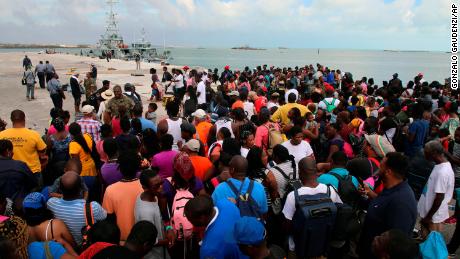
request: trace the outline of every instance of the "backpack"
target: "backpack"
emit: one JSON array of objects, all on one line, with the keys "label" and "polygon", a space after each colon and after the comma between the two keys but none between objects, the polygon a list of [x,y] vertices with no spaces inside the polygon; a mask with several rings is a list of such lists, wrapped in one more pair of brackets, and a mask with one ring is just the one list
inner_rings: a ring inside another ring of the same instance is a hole
[{"label": "backpack", "polygon": [[[397,126],[396,129],[395,133],[391,142],[390,142],[393,146],[397,152],[404,152],[405,144],[404,146],[405,141],[405,137],[402,129],[403,127],[403,125],[394,119],[393,119]],[[386,137],[386,132],[385,135]],[[388,137],[387,138],[389,141]]]},{"label": "backpack", "polygon": [[254,217],[261,220],[262,214],[261,212],[260,214],[260,210],[258,205],[251,195],[254,185],[254,181],[250,180],[248,189],[246,193],[244,194],[241,193],[241,190],[244,184],[244,180],[240,186],[240,190],[237,190],[237,189],[233,183],[229,180],[226,181],[228,182],[226,182],[230,188],[236,196],[235,201],[236,199],[236,206],[239,208],[241,217],[246,216],[250,217]]},{"label": "backpack", "polygon": [[343,151],[349,159],[355,158],[354,157],[354,153],[353,148],[351,144],[345,141],[344,142],[343,147]]},{"label": "backpack", "polygon": [[354,154],[355,154],[358,156],[362,154],[363,150],[362,147],[363,149],[364,140],[365,140],[364,136],[359,137],[353,133],[350,133],[349,136],[350,143],[349,143],[351,146]]},{"label": "backpack", "polygon": [[291,192],[296,190],[303,186],[302,185],[301,181],[296,177],[296,167],[294,167],[293,178],[291,179],[279,166],[275,166],[271,168],[273,168],[280,172],[285,179],[286,180],[286,184],[284,197],[282,197],[282,204],[284,205],[288,194]]},{"label": "backpack", "polygon": [[337,213],[337,208],[330,198],[330,187],[327,185],[327,193],[320,193],[312,195],[299,195],[298,190],[294,190],[295,203],[296,209],[292,221],[293,236],[295,245],[295,250],[297,258],[318,257],[324,255],[328,248],[329,243],[332,239],[332,235]]},{"label": "backpack", "polygon": [[81,245],[82,251],[89,247],[91,245],[89,242],[88,238],[88,234],[91,228],[94,224],[94,217],[91,204],[90,202],[86,202],[84,207],[85,213],[85,222],[86,222],[85,226],[82,227],[81,231],[82,237],[82,241]]},{"label": "backpack", "polygon": [[336,99],[334,98],[333,97],[331,103],[329,103],[325,100],[327,99],[322,100],[322,102],[326,105],[326,109],[328,113],[330,113],[336,108],[335,103]]},{"label": "backpack", "polygon": [[327,174],[334,176],[338,181],[338,189],[337,191],[339,195],[343,202],[347,204],[352,206],[356,205],[357,202],[360,196],[359,192],[358,191],[353,183],[351,175],[342,176],[336,173],[332,172],[328,172]]},{"label": "backpack", "polygon": [[[193,199],[194,195],[187,189],[177,189],[173,200],[171,220],[172,226],[176,233],[177,237],[181,240],[188,239],[192,236],[193,230],[193,226],[187,218],[186,218],[184,210],[185,206],[189,200]],[[166,179],[171,182],[171,176]]]},{"label": "backpack", "polygon": [[272,125],[268,126],[264,126],[267,128],[268,132],[268,140],[267,153],[270,157],[272,155],[273,151],[273,149],[276,145],[281,144],[284,142],[281,132],[278,130]]}]

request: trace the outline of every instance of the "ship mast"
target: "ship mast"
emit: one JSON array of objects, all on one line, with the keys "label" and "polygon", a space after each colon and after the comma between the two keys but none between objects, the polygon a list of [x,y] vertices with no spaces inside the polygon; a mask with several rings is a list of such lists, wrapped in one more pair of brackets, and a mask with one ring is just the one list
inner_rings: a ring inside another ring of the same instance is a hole
[{"label": "ship mast", "polygon": [[114,11],[114,5],[120,2],[117,0],[107,0],[107,4],[109,5],[109,10],[108,14],[106,30],[106,33],[108,36],[115,35],[113,34],[118,35],[119,33],[118,26],[116,18],[116,14]]}]

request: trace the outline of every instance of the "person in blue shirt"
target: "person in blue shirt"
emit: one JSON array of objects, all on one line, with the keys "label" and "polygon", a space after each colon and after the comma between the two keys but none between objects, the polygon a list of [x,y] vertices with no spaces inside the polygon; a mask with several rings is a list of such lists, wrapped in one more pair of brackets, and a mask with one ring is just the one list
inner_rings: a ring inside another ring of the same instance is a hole
[{"label": "person in blue shirt", "polygon": [[359,102],[359,98],[355,96],[352,96],[351,99],[351,105],[347,107],[347,109],[352,115],[357,109],[357,103]]},{"label": "person in blue shirt", "polygon": [[[375,258],[371,251],[371,245],[374,238],[389,230],[396,229],[400,230],[410,238],[417,219],[417,204],[413,191],[405,178],[409,163],[407,157],[400,153],[395,152],[391,152],[386,154],[380,165],[379,174],[383,181],[384,189],[377,197],[370,201],[360,238],[360,242],[358,247],[360,258]],[[369,188],[365,188],[366,195],[370,192]]]},{"label": "person in blue shirt", "polygon": [[212,200],[207,196],[197,196],[186,203],[184,210],[186,217],[192,223],[194,227],[204,227],[205,231],[200,250],[200,258],[203,259],[207,258],[220,259],[246,259],[247,257],[241,253],[234,236],[235,225],[240,218],[240,214],[238,209],[231,201],[224,199],[219,201],[214,205]]},{"label": "person in blue shirt", "polygon": [[410,125],[407,132],[407,138],[405,142],[405,155],[409,156],[413,156],[418,154],[423,155],[421,151],[427,137],[429,129],[429,120],[424,119],[424,109],[422,103],[416,103],[411,107],[411,114],[414,120]]},{"label": "person in blue shirt", "polygon": [[[334,173],[342,177],[349,175],[349,171],[345,168],[348,161],[348,159],[345,153],[341,151],[336,151],[338,152],[333,153],[331,157],[332,161],[331,166],[332,169],[327,173],[325,173],[318,177],[317,181],[326,185],[330,185],[332,186],[337,190],[339,190],[339,180],[333,175],[329,173]],[[356,188],[358,191],[359,183],[359,182],[357,178],[353,176],[351,176],[353,184]]]},{"label": "person in blue shirt", "polygon": [[151,121],[146,119],[142,116],[143,114],[143,107],[140,105],[135,105],[132,110],[132,113],[134,118],[138,118],[140,120],[142,127],[142,131],[149,128],[157,132],[157,126]]},{"label": "person in blue shirt", "polygon": [[[28,246],[28,255],[30,259],[36,259],[59,258],[74,258],[76,257],[70,254],[69,254],[63,246],[63,245],[59,243],[54,241],[51,241],[41,242],[36,241],[31,243]],[[48,256],[47,255],[48,252]]]},{"label": "person in blue shirt", "polygon": [[[237,190],[241,190],[240,193],[246,193],[248,189],[251,180],[246,176],[248,165],[247,159],[239,155],[235,155],[231,160],[229,164],[231,178],[227,180],[231,181]],[[260,215],[267,213],[268,209],[267,200],[265,192],[263,185],[257,182],[254,182],[254,186],[252,191],[250,195],[258,205]],[[232,190],[228,183],[224,182],[218,185],[212,194],[212,198],[215,204],[216,203],[221,200],[236,200],[237,196]]]}]

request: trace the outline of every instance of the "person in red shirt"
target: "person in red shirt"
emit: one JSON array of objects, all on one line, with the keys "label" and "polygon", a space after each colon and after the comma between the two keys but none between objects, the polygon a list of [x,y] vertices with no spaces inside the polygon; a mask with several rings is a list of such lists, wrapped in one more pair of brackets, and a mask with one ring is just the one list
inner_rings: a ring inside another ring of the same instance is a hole
[{"label": "person in red shirt", "polygon": [[267,99],[264,95],[264,91],[261,89],[260,88],[257,92],[257,94],[254,92],[250,92],[250,96],[249,97],[254,103],[255,109],[257,114],[259,113],[261,108],[267,106]]}]

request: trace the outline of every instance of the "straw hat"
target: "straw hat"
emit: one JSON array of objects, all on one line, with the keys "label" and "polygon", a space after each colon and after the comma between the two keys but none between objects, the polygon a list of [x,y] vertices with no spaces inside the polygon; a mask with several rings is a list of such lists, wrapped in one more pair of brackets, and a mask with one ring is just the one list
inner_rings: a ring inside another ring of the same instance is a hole
[{"label": "straw hat", "polygon": [[114,96],[114,94],[112,90],[110,89],[109,89],[105,91],[101,94],[101,97],[105,100],[109,100],[113,98]]}]

